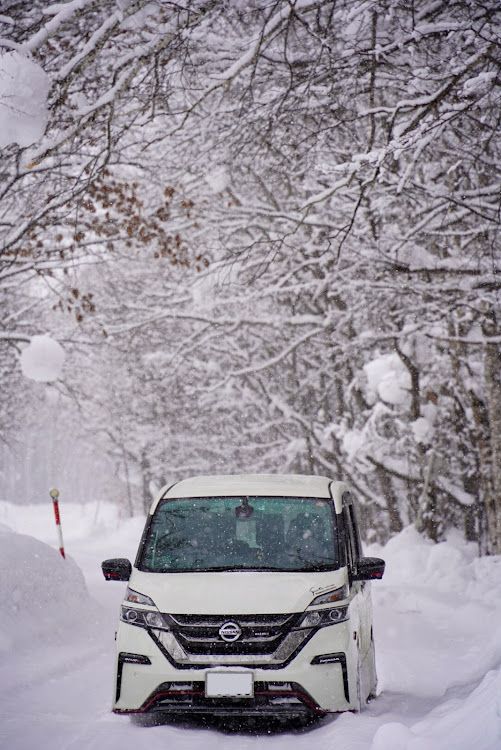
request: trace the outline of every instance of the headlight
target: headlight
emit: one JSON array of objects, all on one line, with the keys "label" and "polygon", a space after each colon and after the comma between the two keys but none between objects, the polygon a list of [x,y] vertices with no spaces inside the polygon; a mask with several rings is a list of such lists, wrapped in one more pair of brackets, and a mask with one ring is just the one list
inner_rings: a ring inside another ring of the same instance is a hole
[{"label": "headlight", "polygon": [[122,605],[121,610],[120,619],[128,624],[145,628],[153,628],[166,630],[170,629],[162,613],[143,610],[136,608]]},{"label": "headlight", "polygon": [[318,596],[312,600],[310,606],[315,605],[325,604],[333,602],[341,601],[347,598],[347,594],[348,594],[346,585],[338,588],[328,591]]},{"label": "headlight", "polygon": [[320,611],[313,611],[306,614],[302,620],[300,626],[303,627],[314,627],[320,625],[322,619]]},{"label": "headlight", "polygon": [[337,607],[331,609],[317,610],[305,613],[296,627],[304,628],[309,627],[323,627],[345,621],[348,617],[348,605]]},{"label": "headlight", "polygon": [[151,606],[155,606],[151,598],[147,596],[133,590],[128,587],[127,588],[125,597],[125,601],[134,602],[132,603],[147,605]]}]

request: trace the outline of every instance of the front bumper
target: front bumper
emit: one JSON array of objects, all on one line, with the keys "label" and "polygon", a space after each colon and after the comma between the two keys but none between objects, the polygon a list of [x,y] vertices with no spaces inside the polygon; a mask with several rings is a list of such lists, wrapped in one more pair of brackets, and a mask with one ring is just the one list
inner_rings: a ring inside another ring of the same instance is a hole
[{"label": "front bumper", "polygon": [[[117,640],[118,652],[113,710],[117,713],[142,713],[157,711],[167,714],[208,714],[220,716],[264,716],[295,717],[343,711],[356,708],[358,654],[350,620],[311,631],[303,647],[282,665],[271,662],[264,664],[256,657],[243,663],[236,658],[232,664],[212,656],[209,663],[179,665],[168,659],[161,643],[145,629],[121,623]],[[248,672],[252,673],[254,688],[252,697],[205,697],[205,676],[211,670]]]},{"label": "front bumper", "polygon": [[296,718],[314,715],[323,715],[328,712],[322,710],[300,685],[293,683],[255,683],[253,696],[249,698],[206,698],[205,693],[205,682],[196,681],[188,683],[166,683],[159,685],[139,710],[114,709],[115,713],[135,714],[140,713],[158,712],[167,715],[208,715],[222,717],[236,717],[240,718],[261,717]]}]

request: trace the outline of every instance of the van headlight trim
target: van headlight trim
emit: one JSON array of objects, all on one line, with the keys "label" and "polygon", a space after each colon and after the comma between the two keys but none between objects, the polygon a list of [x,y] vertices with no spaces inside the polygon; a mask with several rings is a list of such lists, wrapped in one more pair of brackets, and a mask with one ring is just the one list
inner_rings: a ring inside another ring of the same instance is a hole
[{"label": "van headlight trim", "polygon": [[348,619],[348,605],[337,607],[330,609],[316,610],[308,612],[304,614],[296,627],[302,628],[311,627],[323,627],[336,624],[344,621]]},{"label": "van headlight trim", "polygon": [[161,613],[152,611],[144,610],[123,605],[121,607],[120,619],[127,624],[145,628],[152,628],[164,630],[171,630]]}]

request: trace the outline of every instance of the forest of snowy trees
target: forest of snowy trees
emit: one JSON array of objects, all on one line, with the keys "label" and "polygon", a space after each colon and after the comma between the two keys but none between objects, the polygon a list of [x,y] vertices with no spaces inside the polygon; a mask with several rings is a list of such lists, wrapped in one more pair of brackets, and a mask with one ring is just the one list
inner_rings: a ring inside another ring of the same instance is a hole
[{"label": "forest of snowy trees", "polygon": [[[314,473],[346,479],[357,489],[367,538],[383,541],[411,522],[436,541],[452,525],[486,552],[501,553],[501,7],[498,0],[74,0],[62,2],[3,0],[0,12],[0,115],[6,123],[19,105],[9,99],[19,70],[37,83],[31,102],[43,112],[17,112],[42,127],[18,126],[0,149],[0,434],[4,475],[11,451],[19,450],[20,426],[31,435],[39,429],[49,392],[57,395],[63,428],[106,456],[134,509],[147,507],[152,487],[191,474],[250,471]],[[33,335],[50,332],[66,353],[64,372],[56,385],[35,384],[20,375],[19,356]]]}]

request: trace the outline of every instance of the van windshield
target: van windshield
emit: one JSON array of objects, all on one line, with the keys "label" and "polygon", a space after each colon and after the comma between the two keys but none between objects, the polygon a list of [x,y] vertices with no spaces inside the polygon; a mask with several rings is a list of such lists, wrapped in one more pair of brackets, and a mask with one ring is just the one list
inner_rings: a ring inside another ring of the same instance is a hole
[{"label": "van windshield", "polygon": [[229,570],[312,571],[332,570],[340,566],[333,504],[330,500],[299,497],[271,497],[257,496],[219,497],[165,499],[159,503],[145,535],[138,561],[140,570],[155,572],[200,572]]}]

